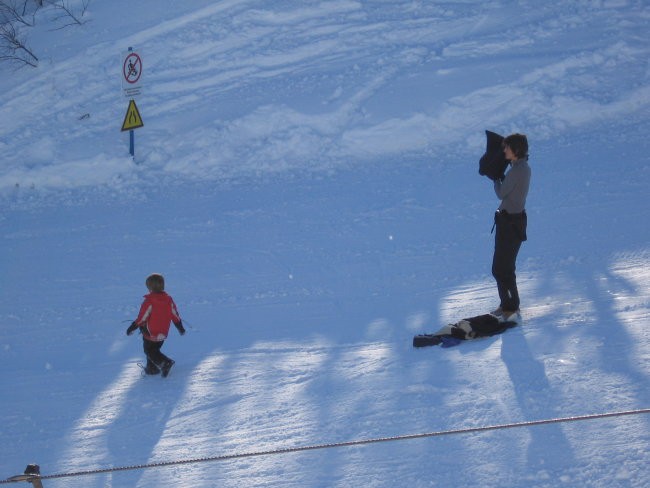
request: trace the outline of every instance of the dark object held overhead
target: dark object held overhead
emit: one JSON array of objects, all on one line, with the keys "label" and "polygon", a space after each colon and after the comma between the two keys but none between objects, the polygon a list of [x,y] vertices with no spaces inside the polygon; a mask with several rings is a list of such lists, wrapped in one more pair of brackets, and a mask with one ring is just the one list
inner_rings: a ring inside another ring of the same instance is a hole
[{"label": "dark object held overhead", "polygon": [[504,140],[504,137],[496,133],[486,130],[486,135],[487,141],[485,154],[480,158],[479,165],[479,174],[484,175],[492,180],[503,179],[508,162],[505,157],[502,145]]}]

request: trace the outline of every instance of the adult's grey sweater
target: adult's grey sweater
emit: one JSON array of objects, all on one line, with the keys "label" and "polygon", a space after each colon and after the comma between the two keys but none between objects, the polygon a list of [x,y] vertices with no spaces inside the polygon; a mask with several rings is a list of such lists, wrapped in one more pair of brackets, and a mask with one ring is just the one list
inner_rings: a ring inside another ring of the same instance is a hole
[{"label": "adult's grey sweater", "polygon": [[503,181],[497,180],[494,181],[494,189],[498,198],[502,200],[498,210],[504,210],[510,213],[520,213],[525,210],[526,200],[528,194],[531,176],[531,169],[528,163],[527,159],[520,159],[513,162]]}]

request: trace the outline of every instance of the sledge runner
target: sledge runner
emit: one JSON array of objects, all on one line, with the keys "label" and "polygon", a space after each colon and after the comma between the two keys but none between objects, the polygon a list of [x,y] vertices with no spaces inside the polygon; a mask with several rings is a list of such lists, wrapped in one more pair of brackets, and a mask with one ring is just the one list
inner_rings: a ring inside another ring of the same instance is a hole
[{"label": "sledge runner", "polygon": [[155,273],[148,276],[145,283],[150,293],[145,296],[138,315],[126,331],[127,335],[131,335],[136,329],[140,329],[143,337],[143,348],[147,360],[144,372],[150,375],[162,374],[166,378],[175,362],[162,353],[161,349],[167,337],[172,321],[182,337],[186,333],[175,304],[171,296],[164,291],[164,276]]}]

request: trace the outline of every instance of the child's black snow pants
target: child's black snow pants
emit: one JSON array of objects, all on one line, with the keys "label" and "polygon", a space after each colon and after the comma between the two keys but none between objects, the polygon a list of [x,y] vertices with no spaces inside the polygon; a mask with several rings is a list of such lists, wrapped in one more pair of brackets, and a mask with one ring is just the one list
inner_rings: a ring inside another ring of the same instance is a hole
[{"label": "child's black snow pants", "polygon": [[516,280],[516,259],[522,242],[526,240],[527,217],[525,211],[519,214],[510,214],[502,210],[495,213],[495,224],[496,228],[495,245],[492,267],[492,273],[496,281],[500,300],[500,306],[503,310],[514,311],[519,310],[520,302]]},{"label": "child's black snow pants", "polygon": [[164,341],[150,341],[143,338],[143,344],[144,352],[147,358],[147,363],[146,367],[150,370],[160,369],[166,362],[170,360],[167,356],[163,354],[160,350],[164,343]]}]

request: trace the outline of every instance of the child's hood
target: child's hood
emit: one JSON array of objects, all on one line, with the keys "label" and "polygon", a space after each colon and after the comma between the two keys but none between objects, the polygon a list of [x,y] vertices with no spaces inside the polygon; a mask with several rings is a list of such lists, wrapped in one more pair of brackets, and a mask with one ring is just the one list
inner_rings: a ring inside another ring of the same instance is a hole
[{"label": "child's hood", "polygon": [[144,296],[144,298],[154,302],[159,302],[163,303],[168,302],[170,301],[170,297],[167,293],[163,291],[163,292],[150,293]]}]

